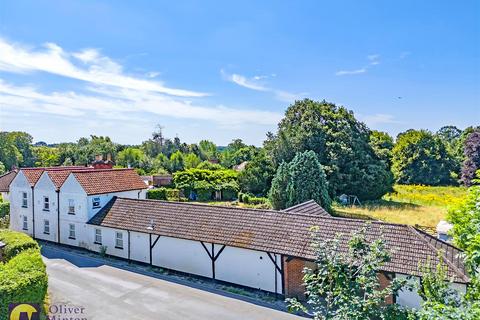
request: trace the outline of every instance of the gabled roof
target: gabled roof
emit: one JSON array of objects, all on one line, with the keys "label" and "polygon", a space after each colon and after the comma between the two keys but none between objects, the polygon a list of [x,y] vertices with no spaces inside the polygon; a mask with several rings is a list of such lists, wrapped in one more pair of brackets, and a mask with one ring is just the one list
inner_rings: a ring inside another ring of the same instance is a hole
[{"label": "gabled roof", "polygon": [[16,169],[12,171],[8,172],[0,176],[0,192],[9,192],[9,188],[10,184],[15,177],[17,173]]},{"label": "gabled roof", "polygon": [[33,187],[37,182],[40,178],[44,171],[53,172],[59,171],[63,171],[70,172],[74,170],[81,170],[88,169],[88,168],[81,166],[61,166],[57,167],[46,167],[24,168],[20,168],[20,169],[24,174],[31,187]]},{"label": "gabled roof", "polygon": [[92,170],[92,168],[86,167],[80,167],[80,168],[73,170],[48,170],[46,171],[48,175],[52,181],[57,191],[58,190],[59,190],[70,174],[72,172],[91,170]]},{"label": "gabled roof", "polygon": [[[177,238],[221,244],[255,250],[264,251],[312,260],[316,257],[312,247],[311,228],[315,226],[318,230],[318,234],[326,239],[332,239],[338,234],[342,234],[340,241],[341,245],[340,250],[346,252],[351,234],[365,226],[366,220],[330,217],[307,212],[294,214],[284,211],[280,211],[206,205],[200,204],[119,198],[115,197],[87,223],[94,225],[141,232],[145,232]],[[447,275],[454,278],[455,282],[468,283],[469,279],[462,262],[458,257],[461,251],[434,238],[410,226],[373,221],[367,231],[367,239],[372,240],[384,237],[387,248],[392,254],[391,260],[383,266],[382,271],[421,276],[419,266],[430,262],[434,264],[439,263],[438,252],[444,250],[448,268]],[[152,231],[146,231],[152,219],[156,227]]]},{"label": "gabled roof", "polygon": [[73,171],[72,173],[76,179],[88,195],[102,194],[134,190],[146,189],[147,187],[139,175],[132,169],[93,169],[91,170]]},{"label": "gabled roof", "polygon": [[313,200],[309,200],[309,201],[304,202],[283,210],[285,212],[303,214],[308,214],[318,216],[331,216],[327,211],[320,206],[317,202]]}]

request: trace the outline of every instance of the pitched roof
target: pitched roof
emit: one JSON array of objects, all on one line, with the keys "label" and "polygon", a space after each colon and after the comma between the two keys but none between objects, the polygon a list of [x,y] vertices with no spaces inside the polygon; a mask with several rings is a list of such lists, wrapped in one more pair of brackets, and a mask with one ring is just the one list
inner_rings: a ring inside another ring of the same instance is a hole
[{"label": "pitched roof", "polygon": [[44,171],[52,172],[61,171],[65,171],[70,172],[74,170],[81,170],[88,169],[88,168],[80,166],[61,166],[57,167],[44,167],[26,168],[22,168],[20,169],[24,174],[27,180],[32,187],[35,185],[40,178]]},{"label": "pitched roof", "polygon": [[327,211],[320,206],[317,202],[313,200],[309,200],[309,201],[304,202],[283,210],[285,212],[293,213],[306,214],[314,215],[319,216],[331,216]]},{"label": "pitched roof", "polygon": [[[316,258],[311,243],[311,227],[318,226],[318,235],[330,240],[337,234],[342,234],[340,240],[342,252],[348,250],[348,240],[351,234],[365,226],[365,220],[339,218],[307,213],[291,213],[287,211],[280,211],[206,205],[200,204],[119,198],[115,197],[87,223],[114,228],[142,232],[146,232],[152,218],[156,228],[151,233],[178,238],[215,243],[255,250],[265,251],[312,260]],[[373,221],[367,229],[367,239],[377,239],[382,235],[393,258],[383,266],[382,271],[393,272],[420,276],[419,266],[428,262],[435,264],[439,261],[437,254],[442,249],[446,251],[445,257],[448,267],[447,274],[457,282],[465,283],[469,281],[463,264],[458,257],[460,250],[444,243],[410,226]]]},{"label": "pitched roof", "polygon": [[85,191],[89,195],[109,193],[143,189],[148,188],[139,175],[132,169],[93,169],[91,170],[73,171],[72,173]]},{"label": "pitched roof", "polygon": [[93,169],[89,167],[82,167],[74,170],[48,170],[46,171],[48,175],[52,181],[57,191],[58,191],[63,184],[70,174],[72,172],[91,170]]},{"label": "pitched roof", "polygon": [[17,173],[18,172],[14,170],[1,175],[0,176],[0,192],[9,192],[9,187],[11,182],[15,177]]}]

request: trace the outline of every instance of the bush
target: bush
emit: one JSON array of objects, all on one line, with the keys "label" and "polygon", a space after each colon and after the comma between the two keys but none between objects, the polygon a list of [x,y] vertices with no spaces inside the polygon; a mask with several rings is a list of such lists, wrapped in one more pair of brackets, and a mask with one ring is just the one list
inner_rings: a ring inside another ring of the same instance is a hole
[{"label": "bush", "polygon": [[210,189],[197,189],[197,200],[200,201],[208,201],[212,200],[212,195],[213,191]]},{"label": "bush", "polygon": [[23,233],[6,230],[0,230],[0,241],[4,242],[6,245],[3,252],[4,259],[9,260],[18,254],[22,251],[29,249],[34,249],[39,250],[39,247],[36,241],[35,241],[29,236]]},{"label": "bush", "polygon": [[42,307],[47,292],[48,282],[48,278],[46,272],[46,268],[42,260],[38,244],[32,239],[24,234],[2,229],[0,232],[0,240],[6,243],[5,252],[6,263],[0,263],[0,320],[7,320],[8,312],[8,305],[11,303],[19,303],[26,302],[38,304]]},{"label": "bush", "polygon": [[170,200],[179,201],[180,197],[180,191],[177,189],[166,189],[166,196],[168,200]]},{"label": "bush", "polygon": [[167,200],[167,189],[163,187],[159,188],[153,189],[151,189],[147,191],[147,199],[163,200]]},{"label": "bush", "polygon": [[10,203],[8,202],[0,202],[0,218],[2,218],[9,214],[10,210]]},{"label": "bush", "polygon": [[222,190],[222,199],[225,200],[234,200],[236,197],[236,191],[231,189],[225,189],[227,190]]},{"label": "bush", "polygon": [[268,202],[268,199],[264,197],[256,197],[252,195],[240,192],[238,194],[238,201],[242,203],[256,205],[264,204]]}]

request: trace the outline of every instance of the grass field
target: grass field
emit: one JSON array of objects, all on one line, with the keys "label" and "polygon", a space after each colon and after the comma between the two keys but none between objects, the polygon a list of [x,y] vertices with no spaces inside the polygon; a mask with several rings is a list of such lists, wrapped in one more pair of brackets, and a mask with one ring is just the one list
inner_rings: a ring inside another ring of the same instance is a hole
[{"label": "grass field", "polygon": [[344,206],[334,205],[335,214],[342,216],[380,220],[395,223],[399,223],[413,225],[419,225],[434,228],[440,220],[444,219],[449,207],[454,206],[461,202],[466,193],[467,189],[463,187],[438,187],[424,186],[402,185],[396,185],[393,192],[385,195],[382,200],[366,202],[359,206]]}]

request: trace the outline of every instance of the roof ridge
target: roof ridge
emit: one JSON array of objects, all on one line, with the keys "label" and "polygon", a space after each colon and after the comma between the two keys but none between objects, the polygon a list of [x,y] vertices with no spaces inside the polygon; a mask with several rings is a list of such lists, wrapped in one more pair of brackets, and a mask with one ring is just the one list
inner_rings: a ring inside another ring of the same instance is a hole
[{"label": "roof ridge", "polygon": [[[443,259],[447,265],[453,269],[457,274],[459,276],[465,281],[468,283],[470,278],[451,261],[448,258],[445,254],[442,255]],[[409,225],[408,228],[423,242],[429,247],[438,253],[441,249],[437,248],[434,246],[423,237],[420,235],[419,230],[414,227]]]},{"label": "roof ridge", "polygon": [[132,168],[118,168],[102,169],[98,169],[86,167],[86,169],[70,170],[72,173],[76,173],[95,172],[106,172],[123,171],[134,171],[134,169]]},{"label": "roof ridge", "polygon": [[[308,203],[312,203],[312,202],[318,205],[318,203],[313,199],[311,199],[306,201],[295,205],[284,209],[279,211],[285,211],[297,208]],[[319,206],[321,207],[320,204]]]}]

